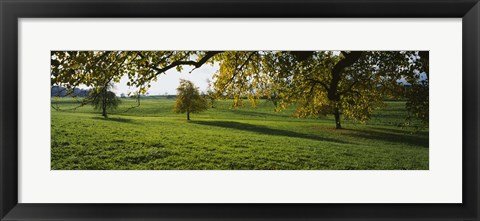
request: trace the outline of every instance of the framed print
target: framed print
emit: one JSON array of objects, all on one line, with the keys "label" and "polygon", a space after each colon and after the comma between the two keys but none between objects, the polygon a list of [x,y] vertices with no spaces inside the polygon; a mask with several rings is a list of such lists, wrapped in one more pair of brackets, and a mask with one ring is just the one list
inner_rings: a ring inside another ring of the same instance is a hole
[{"label": "framed print", "polygon": [[1,220],[59,219],[74,220],[126,219],[131,220],[234,219],[257,220],[270,219],[356,220],[363,219],[417,220],[478,220],[478,77],[479,5],[477,1],[298,1],[281,0],[252,2],[222,1],[46,1],[2,1],[1,81],[1,183]]}]

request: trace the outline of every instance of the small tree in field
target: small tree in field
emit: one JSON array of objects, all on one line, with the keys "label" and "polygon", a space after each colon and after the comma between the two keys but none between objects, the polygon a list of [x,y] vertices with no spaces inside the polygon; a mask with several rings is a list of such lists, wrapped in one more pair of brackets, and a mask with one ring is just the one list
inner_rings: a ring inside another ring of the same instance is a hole
[{"label": "small tree in field", "polygon": [[89,103],[93,106],[95,110],[102,110],[102,116],[107,119],[107,110],[112,110],[116,109],[121,102],[121,101],[115,94],[115,93],[109,90],[109,86],[106,87],[98,88],[93,89],[90,93],[87,99]]},{"label": "small tree in field", "polygon": [[177,89],[176,103],[174,108],[174,112],[179,113],[187,113],[187,120],[190,120],[190,113],[196,113],[204,111],[208,109],[208,104],[207,100],[200,95],[199,90],[192,82],[187,80],[181,79],[179,87]]}]

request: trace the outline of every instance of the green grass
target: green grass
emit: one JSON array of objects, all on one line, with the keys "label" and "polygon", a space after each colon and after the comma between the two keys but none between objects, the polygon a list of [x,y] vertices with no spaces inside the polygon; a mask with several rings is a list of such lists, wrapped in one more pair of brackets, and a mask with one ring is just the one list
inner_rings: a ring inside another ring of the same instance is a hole
[{"label": "green grass", "polygon": [[[186,121],[186,114],[173,114],[174,99],[142,99],[140,107],[125,112],[129,107],[136,105],[133,99],[123,99],[122,105],[106,119],[88,105],[72,111],[51,111],[51,169],[56,170],[220,170],[407,170],[424,170],[429,168],[428,130],[416,131],[400,128],[406,115],[404,102],[387,102],[387,107],[375,112],[371,120],[366,124],[343,121],[344,130],[335,130],[332,117],[301,119],[292,117],[293,107],[279,113],[273,112],[273,105],[261,100],[256,109],[249,106],[234,110],[230,109],[231,101],[219,101],[217,107],[202,113],[191,115],[192,121]],[[52,105],[67,109],[77,106],[73,98],[52,99]]]}]

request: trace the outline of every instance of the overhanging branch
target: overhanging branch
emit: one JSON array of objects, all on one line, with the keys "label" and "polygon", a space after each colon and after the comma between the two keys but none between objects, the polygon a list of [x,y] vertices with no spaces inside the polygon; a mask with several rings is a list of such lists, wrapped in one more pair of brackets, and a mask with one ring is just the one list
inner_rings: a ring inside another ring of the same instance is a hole
[{"label": "overhanging branch", "polygon": [[206,52],[204,57],[197,61],[185,60],[177,60],[166,66],[162,68],[155,67],[151,67],[157,72],[147,80],[151,80],[158,75],[164,73],[169,70],[178,66],[184,65],[195,66],[193,67],[197,68],[201,67],[204,64],[210,59],[216,55],[223,52],[224,51],[210,51]]}]

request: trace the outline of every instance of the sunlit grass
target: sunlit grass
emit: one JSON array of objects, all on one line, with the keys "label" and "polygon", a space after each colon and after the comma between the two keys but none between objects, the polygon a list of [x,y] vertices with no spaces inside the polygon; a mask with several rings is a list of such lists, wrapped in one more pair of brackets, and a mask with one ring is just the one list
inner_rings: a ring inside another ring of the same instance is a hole
[{"label": "sunlit grass", "polygon": [[[216,107],[205,112],[191,115],[192,120],[188,122],[185,115],[173,113],[174,99],[143,99],[140,106],[125,112],[129,107],[136,105],[134,100],[123,98],[123,103],[114,113],[110,113],[109,119],[104,119],[88,105],[72,111],[57,111],[52,108],[52,151],[51,168],[57,170],[79,169],[84,170],[130,170],[134,169],[149,170],[233,170],[300,170],[383,170],[428,169],[429,158],[428,139],[428,130],[417,131],[401,128],[406,115],[404,102],[387,102],[387,107],[377,111],[367,124],[343,121],[344,130],[335,130],[333,119],[329,117],[302,119],[292,117],[293,107],[281,112],[274,112],[272,104],[261,100],[256,109],[247,103],[245,107],[238,109],[230,109],[231,101],[219,101]],[[71,99],[52,100],[52,104],[67,109],[78,105]]]}]

